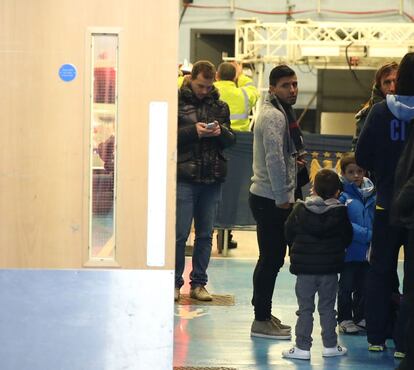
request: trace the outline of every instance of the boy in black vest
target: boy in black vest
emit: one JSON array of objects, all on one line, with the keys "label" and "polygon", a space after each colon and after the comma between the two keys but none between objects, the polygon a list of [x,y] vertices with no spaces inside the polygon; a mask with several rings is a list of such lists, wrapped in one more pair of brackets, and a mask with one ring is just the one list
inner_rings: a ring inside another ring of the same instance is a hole
[{"label": "boy in black vest", "polygon": [[295,290],[299,307],[297,314],[298,318],[295,329],[296,339],[296,345],[289,350],[283,351],[283,357],[306,360],[310,360],[310,349],[312,344],[313,316],[315,308],[315,294],[318,293],[318,308],[322,330],[323,351],[321,356],[328,357],[345,355],[348,350],[337,343],[335,303],[338,287],[338,274],[343,267],[346,247],[351,243],[353,233],[351,224],[348,218],[346,207],[337,200],[341,187],[340,179],[333,170],[323,169],[315,177],[313,195],[304,201],[298,201],[285,224],[285,234],[290,246],[290,272],[297,275]]}]

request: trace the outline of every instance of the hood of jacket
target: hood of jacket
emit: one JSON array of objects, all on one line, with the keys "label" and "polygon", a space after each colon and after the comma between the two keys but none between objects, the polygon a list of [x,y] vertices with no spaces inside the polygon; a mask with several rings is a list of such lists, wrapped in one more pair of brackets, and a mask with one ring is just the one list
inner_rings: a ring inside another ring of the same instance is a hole
[{"label": "hood of jacket", "polygon": [[311,197],[307,197],[305,201],[298,200],[298,202],[300,202],[304,203],[305,208],[306,208],[310,211],[317,214],[322,214],[328,211],[333,208],[342,207],[343,205],[339,200],[334,198],[330,198],[325,200],[319,196],[309,196]]},{"label": "hood of jacket", "polygon": [[304,206],[304,212],[300,212],[298,221],[303,229],[304,233],[310,236],[318,238],[325,238],[332,234],[333,230],[338,230],[343,222],[347,214],[346,207],[337,199],[330,199],[324,200],[318,196],[312,196],[303,201],[297,200],[298,206]]},{"label": "hood of jacket", "polygon": [[[317,236],[329,234],[331,230],[337,229],[339,220],[343,221],[338,215],[339,208],[345,209],[345,206],[337,199],[332,198],[324,200],[318,196],[306,197],[305,201],[298,200],[298,203],[302,203],[305,208],[308,212],[304,212],[301,217],[303,217],[302,222],[303,227],[309,235],[315,235]],[[316,214],[315,216],[311,216],[311,213]]]},{"label": "hood of jacket", "polygon": [[364,177],[360,188],[355,183],[351,182],[350,182],[343,177],[341,177],[341,181],[342,181],[344,187],[344,191],[351,194],[355,196],[358,196],[365,200],[366,199],[373,195],[375,191],[375,187],[372,181],[368,178]]},{"label": "hood of jacket", "polygon": [[414,96],[394,95],[386,95],[386,101],[387,105],[393,115],[397,118],[402,121],[409,121],[414,118]]}]

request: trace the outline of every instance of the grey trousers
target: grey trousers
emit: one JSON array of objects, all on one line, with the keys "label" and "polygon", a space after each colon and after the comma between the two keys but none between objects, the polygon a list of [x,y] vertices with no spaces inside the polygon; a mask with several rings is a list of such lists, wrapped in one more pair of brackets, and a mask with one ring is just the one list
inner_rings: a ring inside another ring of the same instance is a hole
[{"label": "grey trousers", "polygon": [[329,348],[335,347],[337,343],[336,324],[337,326],[335,304],[338,287],[338,277],[336,273],[331,275],[297,275],[295,290],[299,308],[296,313],[298,317],[295,329],[296,337],[296,347],[300,349],[309,351],[312,345],[313,315],[315,308],[315,294],[318,293],[318,310],[320,318],[321,334],[324,347]]}]

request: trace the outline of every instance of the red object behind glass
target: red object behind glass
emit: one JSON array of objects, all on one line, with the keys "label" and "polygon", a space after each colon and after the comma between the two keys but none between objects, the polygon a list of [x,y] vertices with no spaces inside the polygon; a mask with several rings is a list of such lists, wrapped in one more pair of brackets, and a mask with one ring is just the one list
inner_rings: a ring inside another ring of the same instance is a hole
[{"label": "red object behind glass", "polygon": [[94,103],[100,103],[115,104],[115,86],[116,72],[113,67],[96,67],[94,70]]}]

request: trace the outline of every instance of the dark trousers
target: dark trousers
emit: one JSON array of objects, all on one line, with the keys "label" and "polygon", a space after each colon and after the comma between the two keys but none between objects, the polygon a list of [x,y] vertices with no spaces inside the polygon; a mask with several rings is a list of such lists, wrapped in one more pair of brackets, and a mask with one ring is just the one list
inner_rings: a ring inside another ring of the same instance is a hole
[{"label": "dark trousers", "polygon": [[370,262],[370,267],[367,276],[366,301],[366,313],[367,335],[368,342],[372,344],[383,344],[387,338],[387,334],[390,317],[391,297],[396,285],[395,279],[397,267],[399,250],[401,245],[405,244],[406,232],[404,229],[389,225],[389,212],[385,210],[376,210],[375,215],[373,229],[372,248]]},{"label": "dark trousers", "polygon": [[414,369],[414,296],[413,292],[406,294],[405,301],[407,303],[408,311],[408,322],[406,326],[405,349],[406,356],[404,360],[403,360],[398,368],[400,370],[410,370]]},{"label": "dark trousers", "polygon": [[340,275],[338,295],[338,321],[339,323],[345,320],[352,320],[356,323],[365,318],[365,293],[366,277],[369,266],[368,262],[363,262],[353,261],[351,262],[346,262]]},{"label": "dark trousers", "polygon": [[291,210],[277,208],[274,200],[250,194],[249,199],[249,204],[254,218],[257,224],[257,238],[259,249],[259,258],[256,265],[253,276],[253,294],[252,303],[254,307],[255,319],[261,321],[270,319],[271,315],[272,299],[277,275],[284,263],[284,259],[287,245],[284,234],[284,224]]},{"label": "dark trousers", "polygon": [[406,353],[406,358],[402,361],[401,366],[397,369],[414,369],[414,229],[410,229],[408,232],[407,242],[405,248],[404,271],[404,283],[405,287],[401,309],[402,313],[399,318],[398,323],[400,338],[402,345],[398,341],[396,344],[396,349]]}]

